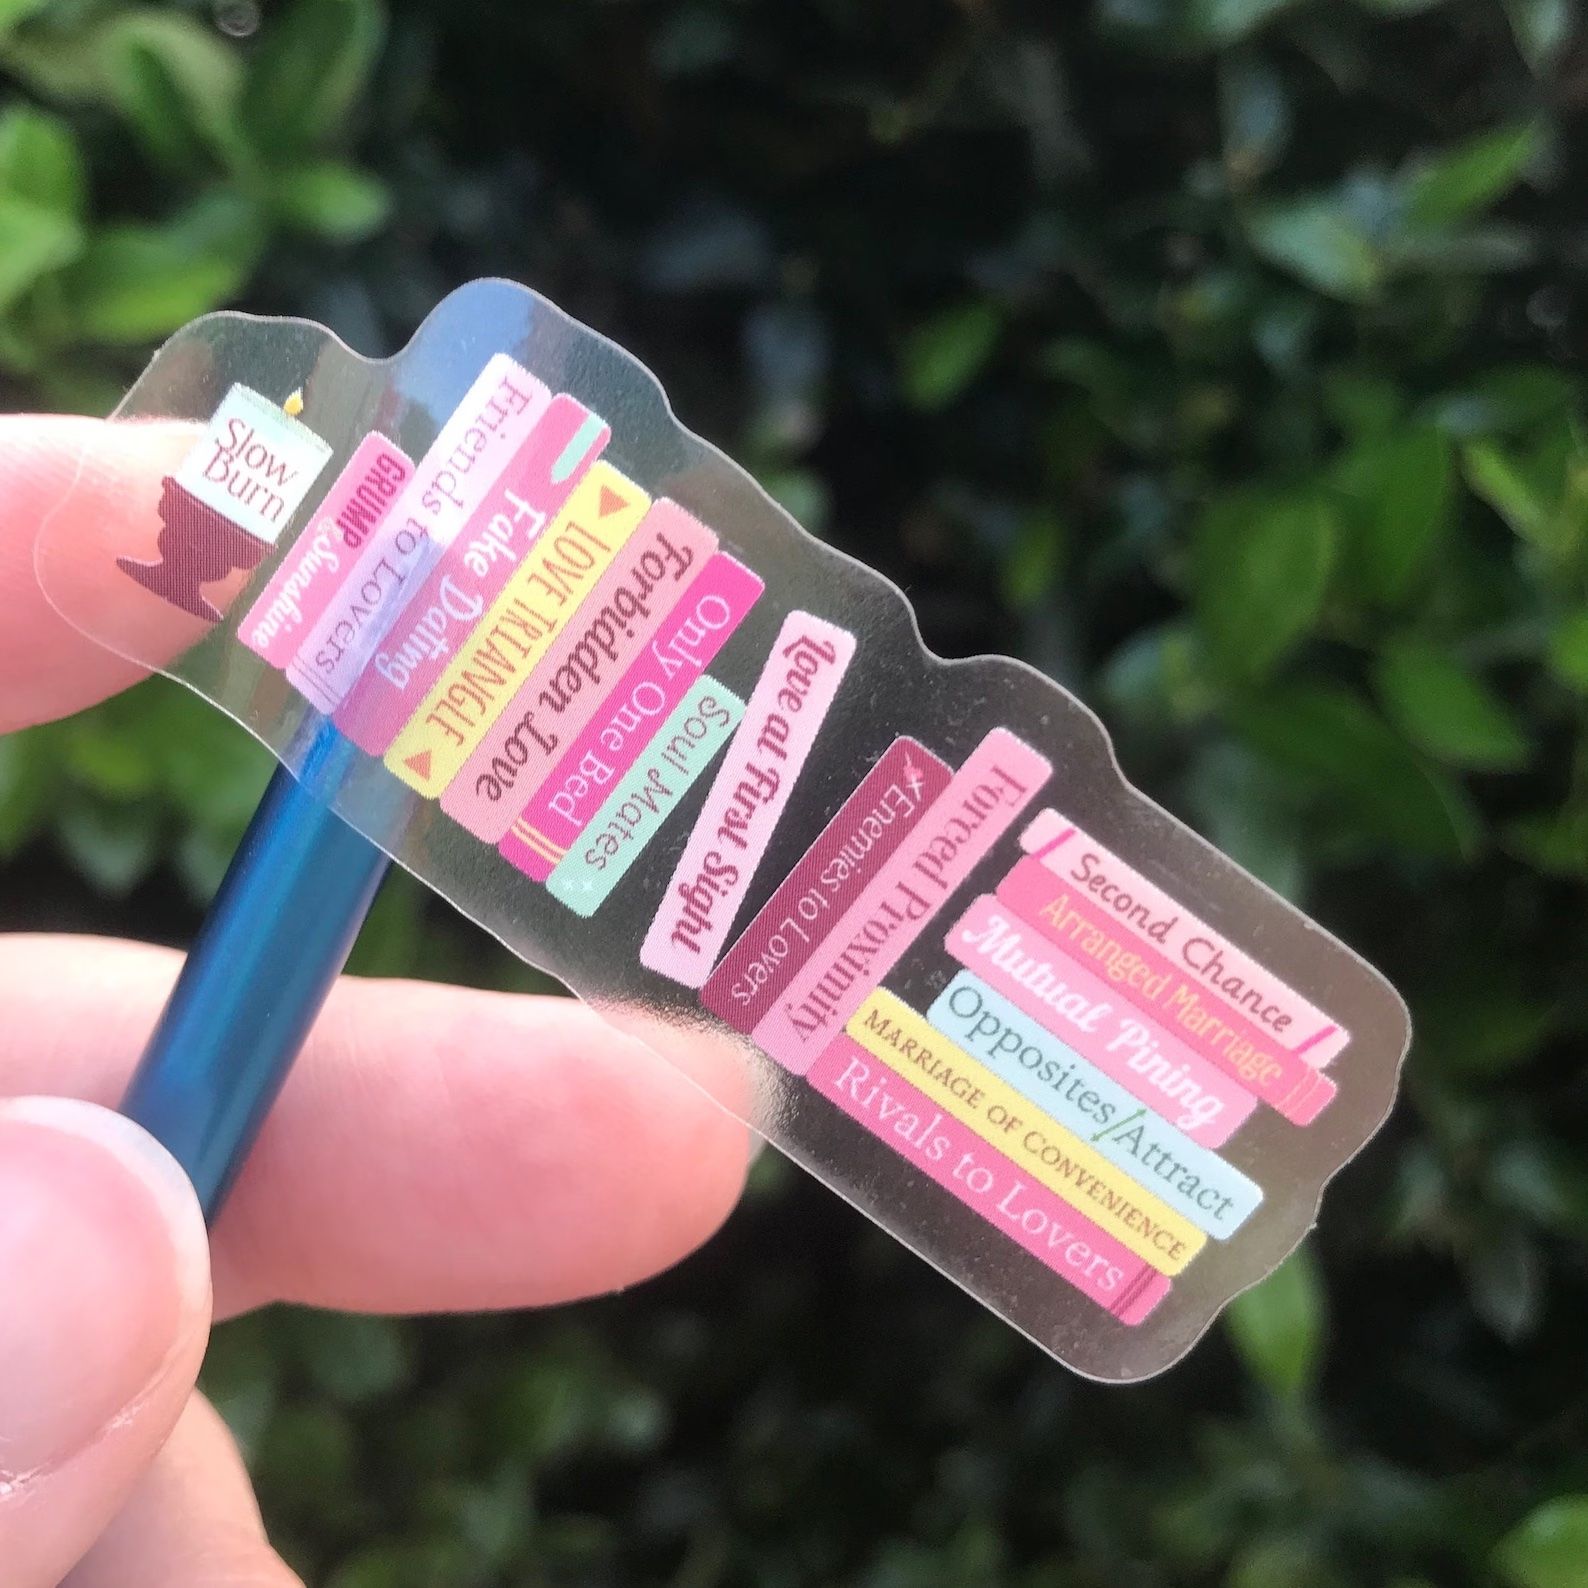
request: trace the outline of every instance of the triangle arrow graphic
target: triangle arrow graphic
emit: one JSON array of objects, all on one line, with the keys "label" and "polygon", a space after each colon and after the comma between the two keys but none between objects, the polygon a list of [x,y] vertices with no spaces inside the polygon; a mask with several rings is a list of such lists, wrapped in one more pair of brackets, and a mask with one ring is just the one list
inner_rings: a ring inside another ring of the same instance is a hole
[{"label": "triangle arrow graphic", "polygon": [[417,775],[422,781],[428,781],[431,774],[432,752],[428,749],[405,759],[405,765]]},{"label": "triangle arrow graphic", "polygon": [[613,491],[608,487],[602,485],[600,493],[598,511],[598,517],[603,518],[626,507],[628,503],[626,498]]}]

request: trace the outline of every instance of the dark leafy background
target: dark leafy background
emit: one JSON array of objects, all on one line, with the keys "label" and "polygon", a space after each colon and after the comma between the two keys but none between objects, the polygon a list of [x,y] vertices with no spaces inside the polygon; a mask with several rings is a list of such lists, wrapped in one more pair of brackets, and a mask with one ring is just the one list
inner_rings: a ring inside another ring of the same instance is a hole
[{"label": "dark leafy background", "polygon": [[[1103,712],[1131,777],[1381,964],[1409,996],[1419,1027],[1404,1100],[1386,1134],[1331,1192],[1321,1233],[1169,1377],[1123,1392],[1079,1383],[772,1155],[725,1234],[659,1284],[549,1316],[405,1323],[275,1312],[221,1330],[207,1380],[253,1456],[268,1517],[293,1562],[330,1588],[570,1584],[1337,1588],[1577,1588],[1588,1583],[1587,1205],[1583,885],[1588,869],[1588,457],[1581,372],[1587,47],[1572,0],[1031,0],[558,0],[286,0],[136,7],[107,0],[0,0],[0,357],[7,405],[106,409],[162,334],[220,303],[320,317],[368,352],[391,351],[447,288],[482,272],[525,279],[650,362],[688,421],[752,468],[807,524],[904,583],[936,650],[1015,649]],[[264,755],[209,708],[162,681],[70,722],[0,741],[0,913],[5,923],[187,938],[268,773]],[[440,905],[395,882],[357,950],[357,969],[526,986],[529,976]]]}]

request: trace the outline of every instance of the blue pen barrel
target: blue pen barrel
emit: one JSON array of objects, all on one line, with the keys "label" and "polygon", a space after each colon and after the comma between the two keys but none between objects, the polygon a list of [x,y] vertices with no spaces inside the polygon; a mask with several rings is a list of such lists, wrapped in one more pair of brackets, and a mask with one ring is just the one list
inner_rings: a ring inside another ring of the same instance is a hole
[{"label": "blue pen barrel", "polygon": [[278,768],[247,830],[123,1100],[122,1111],[160,1140],[189,1173],[208,1219],[214,1218],[350,952],[389,863],[387,855],[342,820],[305,783]]}]

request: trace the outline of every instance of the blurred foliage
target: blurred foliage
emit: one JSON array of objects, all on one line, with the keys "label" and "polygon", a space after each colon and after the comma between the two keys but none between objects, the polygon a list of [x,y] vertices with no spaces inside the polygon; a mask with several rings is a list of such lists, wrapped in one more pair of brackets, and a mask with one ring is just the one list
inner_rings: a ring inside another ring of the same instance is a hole
[{"label": "blurred foliage", "polygon": [[[1123,1392],[1077,1382],[778,1159],[762,1157],[743,1210],[710,1249],[652,1287],[552,1316],[407,1324],[270,1312],[221,1331],[208,1380],[254,1457],[267,1512],[293,1561],[331,1588],[626,1583],[898,1587],[1579,1588],[1588,1582],[1588,1399],[1580,1360],[1588,1284],[1588,942],[1579,924],[1588,860],[1588,396],[1582,380],[1586,38],[1571,0],[916,0],[608,0],[521,7],[508,0],[225,0],[217,5],[0,2],[0,364],[10,405],[105,406],[161,333],[219,302],[320,317],[368,352],[390,351],[448,286],[485,272],[523,278],[647,358],[687,420],[748,464],[808,524],[905,583],[938,651],[1014,648],[1098,707],[1133,779],[1380,964],[1406,993],[1419,1028],[1404,1101],[1382,1140],[1329,1193],[1323,1231],[1168,1378]],[[0,742],[5,921],[185,937],[266,772],[239,730],[158,683],[72,721]],[[396,887],[366,934],[359,967],[525,985],[526,977],[412,886]]]}]

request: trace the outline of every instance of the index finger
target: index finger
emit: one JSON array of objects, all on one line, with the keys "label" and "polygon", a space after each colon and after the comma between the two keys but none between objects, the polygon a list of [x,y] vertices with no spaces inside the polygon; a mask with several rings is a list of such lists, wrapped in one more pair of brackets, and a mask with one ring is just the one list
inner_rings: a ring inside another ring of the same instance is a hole
[{"label": "index finger", "polygon": [[[178,466],[194,435],[184,424],[116,423],[61,416],[7,416],[0,419],[0,613],[0,635],[0,734],[71,714],[124,689],[146,674],[147,668],[90,637],[60,614],[57,601],[81,612],[124,610],[112,580],[121,580],[109,547],[127,542],[126,526],[140,515],[157,526],[156,506],[162,478]],[[204,632],[196,621],[159,602],[139,602],[138,655],[172,655]],[[54,601],[41,582],[35,554],[48,527],[45,566]]]},{"label": "index finger", "polygon": [[[632,1284],[676,1261],[706,1238],[732,1209],[748,1167],[747,1098],[737,1046],[695,1032],[660,1055],[575,1000],[346,977],[335,986],[214,1230],[213,1263],[219,1313],[283,1300],[362,1311],[439,1312],[549,1304]],[[109,1103],[120,1094],[180,963],[169,950],[104,940],[0,936],[0,1006],[7,1014],[0,1050],[0,1095],[50,1093]]]}]

